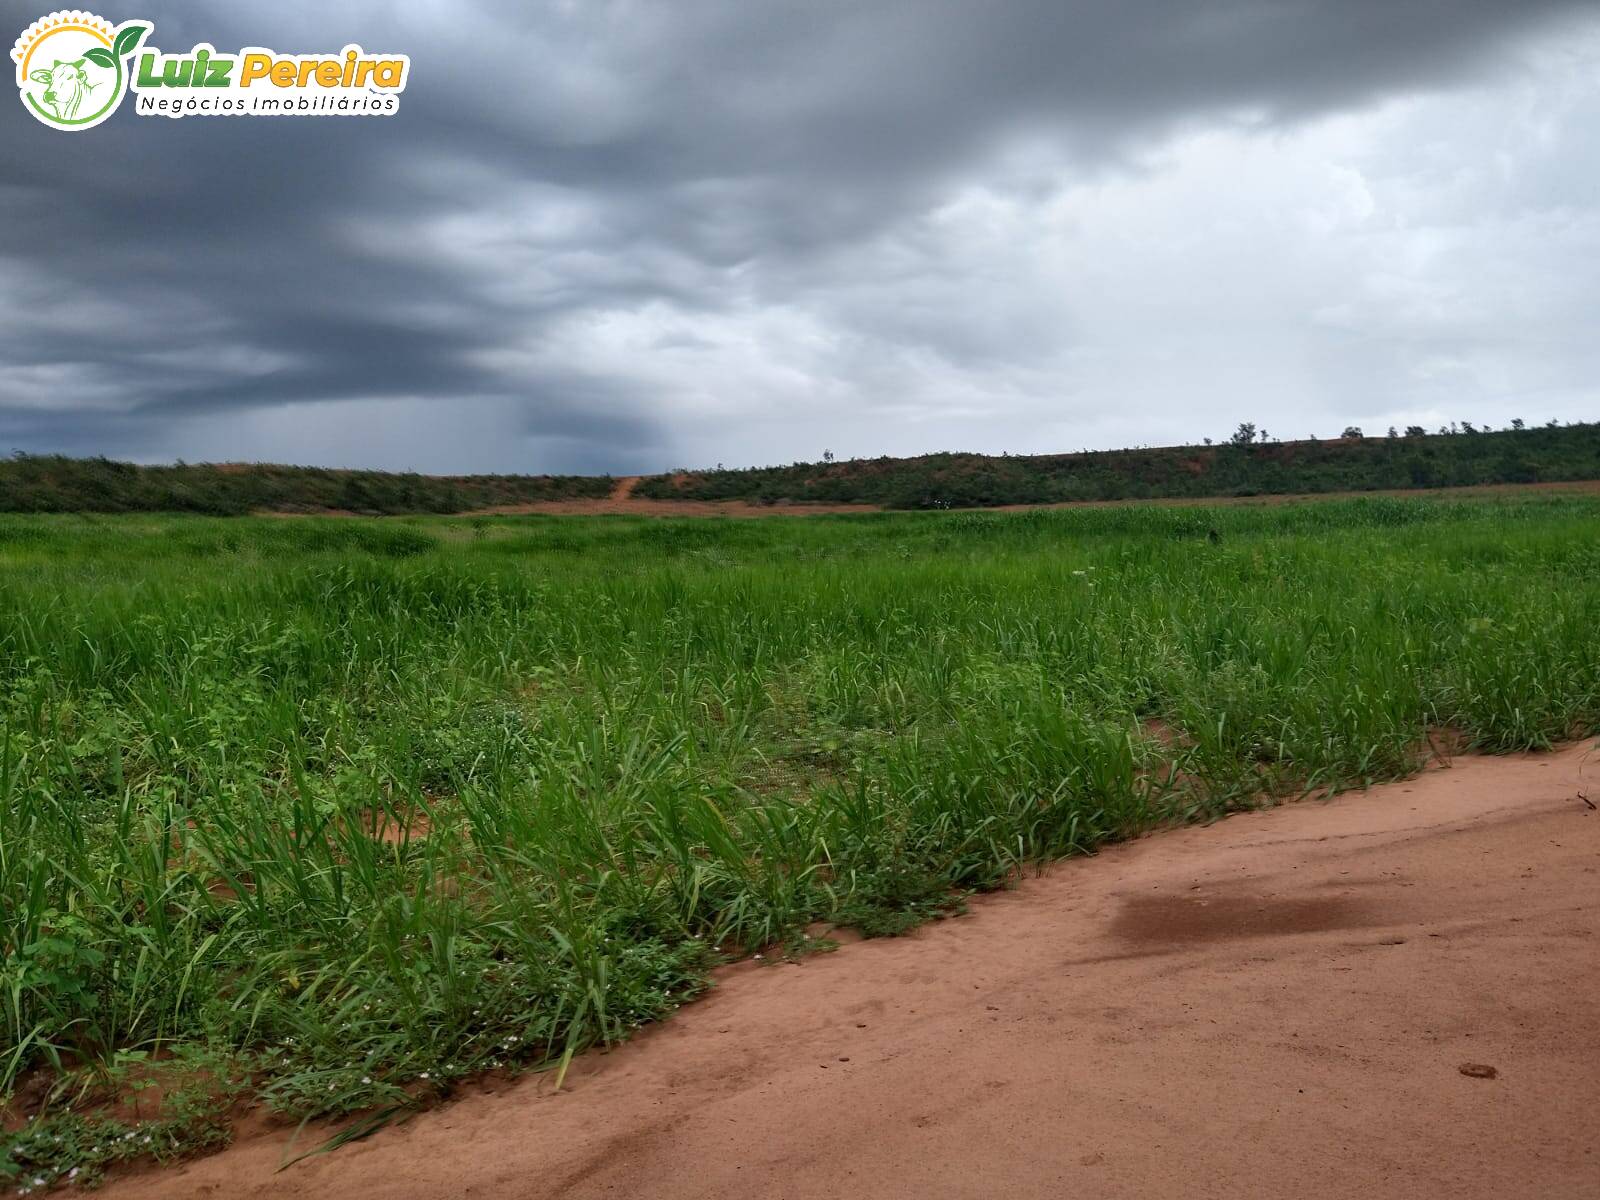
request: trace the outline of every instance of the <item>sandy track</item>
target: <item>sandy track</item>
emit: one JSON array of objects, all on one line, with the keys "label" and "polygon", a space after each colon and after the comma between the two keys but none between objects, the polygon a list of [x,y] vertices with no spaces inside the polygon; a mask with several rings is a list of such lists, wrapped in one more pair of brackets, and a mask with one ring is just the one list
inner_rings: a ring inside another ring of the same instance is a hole
[{"label": "sandy track", "polygon": [[[1411,781],[1153,836],[1055,869],[909,938],[852,945],[796,965],[730,967],[713,995],[621,1050],[579,1060],[559,1096],[544,1076],[464,1098],[367,1141],[274,1174],[287,1133],[263,1134],[189,1167],[125,1179],[106,1189],[110,1197],[338,1197],[342,1200],[419,1200],[424,1197],[1243,1197],[1589,1197],[1600,1195],[1600,816],[1577,799],[1579,789],[1600,800],[1600,756],[1584,746],[1541,757],[1463,758]],[[1492,1064],[1494,1080],[1464,1077],[1462,1063]]]}]

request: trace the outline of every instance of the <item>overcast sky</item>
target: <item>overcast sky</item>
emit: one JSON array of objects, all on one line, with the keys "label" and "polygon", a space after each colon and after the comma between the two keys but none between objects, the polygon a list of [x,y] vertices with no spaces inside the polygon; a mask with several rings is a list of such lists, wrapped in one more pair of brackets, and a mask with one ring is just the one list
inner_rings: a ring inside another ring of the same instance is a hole
[{"label": "overcast sky", "polygon": [[[164,460],[262,460],[444,471],[634,471],[954,449],[1022,453],[1195,441],[1251,419],[1282,439],[1404,424],[1600,417],[1600,0],[572,0],[511,6],[429,0],[281,0],[271,5],[149,4],[98,9],[108,20],[154,19],[156,46],[336,51],[348,42],[412,55],[411,77],[395,118],[148,118],[124,108],[98,129],[69,137],[0,102],[0,448]],[[6,43],[47,8],[0,0]]]}]

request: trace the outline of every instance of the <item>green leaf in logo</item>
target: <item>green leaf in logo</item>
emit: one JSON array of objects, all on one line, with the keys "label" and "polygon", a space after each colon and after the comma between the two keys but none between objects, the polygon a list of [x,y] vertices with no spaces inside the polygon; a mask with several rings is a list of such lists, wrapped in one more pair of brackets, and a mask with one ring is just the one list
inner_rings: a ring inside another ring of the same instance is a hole
[{"label": "green leaf in logo", "polygon": [[103,47],[93,47],[84,53],[85,59],[102,67],[111,68],[116,64],[111,52]]},{"label": "green leaf in logo", "polygon": [[116,34],[112,54],[116,60],[120,60],[132,52],[150,30],[152,26],[139,24],[130,24]]}]

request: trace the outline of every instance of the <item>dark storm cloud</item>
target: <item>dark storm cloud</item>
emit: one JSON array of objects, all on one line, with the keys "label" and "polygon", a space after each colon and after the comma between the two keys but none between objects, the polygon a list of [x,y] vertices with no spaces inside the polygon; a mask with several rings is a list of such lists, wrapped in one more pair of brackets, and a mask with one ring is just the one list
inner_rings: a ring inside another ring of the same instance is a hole
[{"label": "dark storm cloud", "polygon": [[[1039,295],[969,252],[984,222],[950,226],[941,206],[975,186],[1033,213],[1071,180],[1149,171],[1148,152],[1187,130],[1288,128],[1322,115],[1488,78],[1522,40],[1594,10],[1593,3],[1390,0],[1141,0],[1137,3],[813,0],[803,3],[545,4],[509,17],[477,4],[283,4],[272,9],[152,4],[105,16],[153,18],[158,46],[267,44],[287,53],[361,45],[412,54],[411,81],[394,119],[116,118],[88,134],[62,137],[10,106],[0,118],[0,304],[0,436],[17,448],[162,457],[291,457],[441,469],[664,467],[695,458],[785,459],[796,397],[832,395],[866,449],[910,449],[896,431],[955,413],[942,430],[983,429],[987,395],[1023,430],[1040,396],[1059,393],[1082,313],[1056,316]],[[364,441],[351,422],[380,419],[387,403],[410,427]],[[0,12],[18,32],[41,11],[6,2]],[[881,395],[881,426],[867,422],[855,393]]]}]

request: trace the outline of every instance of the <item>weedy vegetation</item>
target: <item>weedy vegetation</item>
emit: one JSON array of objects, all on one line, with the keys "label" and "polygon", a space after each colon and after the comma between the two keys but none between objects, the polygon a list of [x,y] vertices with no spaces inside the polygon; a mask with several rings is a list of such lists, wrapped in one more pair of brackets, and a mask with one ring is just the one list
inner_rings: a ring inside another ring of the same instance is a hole
[{"label": "weedy vegetation", "polygon": [[[297,1119],[357,1115],[357,1134],[486,1070],[556,1066],[668,1013],[702,988],[715,962],[773,946],[798,946],[817,920],[892,935],[1042,862],[1146,830],[1320,787],[1349,787],[1417,770],[1436,725],[1489,752],[1541,747],[1600,727],[1600,501],[1550,497],[1483,501],[1373,499],[1284,506],[875,515],[764,522],[529,517],[284,521],[171,516],[0,517],[0,1095],[8,1095],[0,1168],[20,1191],[89,1178],[129,1156],[187,1154],[223,1139],[235,1095]],[[127,1095],[154,1086],[165,1099],[131,1114]]]},{"label": "weedy vegetation", "polygon": [[1224,497],[1351,491],[1403,490],[1600,479],[1600,423],[1529,427],[1519,419],[1501,431],[1454,425],[1431,434],[1418,427],[1373,438],[1350,426],[1341,438],[1276,441],[1248,422],[1218,445],[1153,447],[1057,454],[995,456],[945,452],[913,458],[836,459],[826,452],[823,462],[729,470],[683,471],[641,479],[635,494],[656,499],[747,500],[759,503],[795,502],[866,503],[897,509],[937,509],[1098,500]]},{"label": "weedy vegetation", "polygon": [[607,476],[441,476],[259,464],[185,464],[145,466],[99,458],[76,459],[63,456],[16,454],[0,460],[0,512],[29,513],[99,512],[104,513],[159,512],[233,516],[254,512],[298,513],[340,511],[359,515],[457,513],[496,506],[565,499],[597,499],[609,495],[616,482]]}]

